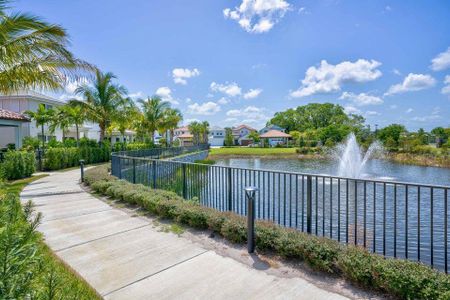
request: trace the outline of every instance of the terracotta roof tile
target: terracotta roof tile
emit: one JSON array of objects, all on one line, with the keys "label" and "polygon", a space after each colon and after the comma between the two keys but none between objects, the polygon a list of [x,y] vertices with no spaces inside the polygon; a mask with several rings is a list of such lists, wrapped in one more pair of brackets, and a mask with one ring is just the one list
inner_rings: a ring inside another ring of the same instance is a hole
[{"label": "terracotta roof tile", "polygon": [[29,118],[19,113],[14,112],[4,109],[0,109],[0,119],[9,120],[11,120],[28,122],[31,120]]},{"label": "terracotta roof tile", "polygon": [[290,135],[278,130],[269,130],[269,131],[261,135],[260,134],[260,138],[288,138],[292,136]]}]

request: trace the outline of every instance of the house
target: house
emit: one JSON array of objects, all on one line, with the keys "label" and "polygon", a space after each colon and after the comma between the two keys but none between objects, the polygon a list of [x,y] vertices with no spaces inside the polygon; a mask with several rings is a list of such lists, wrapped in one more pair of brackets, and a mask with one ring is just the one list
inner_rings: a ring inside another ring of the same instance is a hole
[{"label": "house", "polygon": [[174,130],[174,141],[176,141],[178,140],[180,144],[180,146],[189,146],[193,145],[193,136],[190,132],[188,127],[186,126],[182,126],[184,127],[180,127]]},{"label": "house", "polygon": [[225,129],[217,126],[212,126],[214,127],[210,127],[209,130],[208,142],[210,145],[211,146],[223,146],[224,144],[225,138],[226,132],[225,134]]},{"label": "house", "polygon": [[[44,105],[46,109],[50,109],[67,104],[66,102],[55,98],[32,91],[20,91],[6,95],[0,95],[0,108],[13,113],[22,114],[26,111],[37,111],[40,105]],[[24,122],[19,126],[0,126],[0,147],[4,147],[9,144],[15,144],[17,149],[21,146],[22,138],[30,136],[42,139],[42,135],[41,126],[37,127],[35,121],[31,120],[31,122]],[[79,127],[79,138],[85,137],[89,139],[99,140],[100,136],[100,130],[98,124],[86,121],[83,125]],[[62,130],[58,128],[52,133],[49,129],[49,125],[44,125],[44,138],[48,143],[52,138],[62,142],[63,134]],[[71,138],[76,139],[76,129],[75,126],[68,128],[64,135],[67,138]],[[110,140],[112,144],[123,139],[121,134],[113,131]],[[126,131],[126,140],[134,140],[134,132]],[[17,141],[17,133],[15,132],[20,126],[20,142]]]},{"label": "house", "polygon": [[260,135],[260,138],[263,143],[263,144],[267,144],[271,146],[274,146],[278,144],[286,144],[289,138],[291,138],[291,135],[281,131],[272,129]]},{"label": "house", "polygon": [[245,124],[243,124],[232,128],[232,133],[235,145],[239,145],[244,146],[250,145],[253,141],[248,135],[252,132],[257,130]]},{"label": "house", "polygon": [[22,140],[23,128],[24,124],[30,122],[29,118],[21,114],[4,109],[0,109],[0,148],[6,148],[10,144],[14,144],[16,148],[20,148],[22,145]]},{"label": "house", "polygon": [[287,130],[279,126],[275,125],[269,125],[265,127],[260,130],[259,129],[259,133],[260,135],[266,133],[271,130],[275,130],[280,131],[285,133],[286,131]]}]

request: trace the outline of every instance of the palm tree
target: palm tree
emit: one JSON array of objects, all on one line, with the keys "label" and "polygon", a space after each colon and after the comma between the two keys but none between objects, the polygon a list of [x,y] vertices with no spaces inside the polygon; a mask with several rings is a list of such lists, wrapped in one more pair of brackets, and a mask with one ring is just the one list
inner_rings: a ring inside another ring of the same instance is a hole
[{"label": "palm tree", "polygon": [[135,105],[130,100],[130,105],[125,107],[123,110],[112,123],[112,127],[116,129],[120,132],[122,136],[122,140],[124,140],[125,132],[128,129],[132,128],[134,120],[138,117],[139,111]]},{"label": "palm tree", "polygon": [[70,126],[72,125],[70,120],[68,117],[67,113],[66,106],[61,106],[56,108],[53,112],[49,121],[49,130],[52,134],[53,133],[55,132],[56,128],[60,128],[62,131],[62,139],[64,142],[65,138],[65,134]]},{"label": "palm tree", "polygon": [[165,131],[169,131],[169,145],[171,146],[173,143],[174,131],[177,127],[180,121],[181,122],[183,118],[181,112],[177,109],[170,108],[165,111],[164,120],[164,127]]},{"label": "palm tree", "polygon": [[208,143],[209,126],[210,126],[209,122],[205,121],[204,120],[201,124],[201,133],[202,139],[201,139],[204,144]]},{"label": "palm tree", "polygon": [[32,111],[28,110],[24,112],[27,115],[32,119],[35,120],[36,124],[37,127],[41,126],[41,131],[42,147],[44,150],[45,144],[44,126],[52,120],[53,114],[53,110],[46,109],[44,104],[40,104],[37,110],[36,111]]},{"label": "palm tree", "polygon": [[112,81],[115,77],[111,72],[103,73],[97,70],[94,82],[91,85],[86,83],[80,86],[75,90],[75,94],[82,96],[85,100],[72,100],[69,102],[73,105],[79,105],[85,110],[87,119],[97,123],[100,129],[100,141],[104,140],[106,130],[110,127],[113,121],[117,119],[123,111],[123,109],[131,103],[130,99],[125,97],[127,90],[121,85],[113,83]]},{"label": "palm tree", "polygon": [[83,74],[94,69],[91,65],[74,57],[67,47],[69,43],[66,31],[58,25],[47,23],[38,17],[22,13],[6,14],[9,0],[0,0],[0,47],[1,51],[0,60],[0,92],[6,94],[24,89],[44,89],[57,90],[63,88],[67,80],[76,80]]},{"label": "palm tree", "polygon": [[203,125],[200,123],[196,121],[192,122],[188,125],[188,127],[190,132],[193,136],[193,144],[196,145],[200,144],[203,129]]},{"label": "palm tree", "polygon": [[77,147],[79,147],[79,127],[83,125],[87,118],[86,113],[83,107],[78,105],[65,105],[64,108],[65,113],[66,117],[69,121],[70,125],[74,125],[76,130],[76,135]]},{"label": "palm tree", "polygon": [[145,125],[149,132],[151,136],[151,141],[154,142],[154,135],[155,131],[163,127],[164,118],[166,110],[170,108],[170,103],[165,101],[158,97],[148,97],[147,100],[138,100],[142,104],[145,123]]}]

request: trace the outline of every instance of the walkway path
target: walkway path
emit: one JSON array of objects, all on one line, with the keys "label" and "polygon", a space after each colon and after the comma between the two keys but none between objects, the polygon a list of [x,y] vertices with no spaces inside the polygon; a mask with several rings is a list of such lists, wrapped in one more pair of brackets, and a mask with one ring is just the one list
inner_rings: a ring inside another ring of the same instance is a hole
[{"label": "walkway path", "polygon": [[235,260],[221,256],[199,244],[171,233],[158,232],[145,218],[132,217],[124,211],[112,207],[82,190],[78,183],[79,170],[53,173],[49,176],[36,181],[27,186],[21,194],[22,201],[32,199],[38,211],[43,212],[43,221],[39,229],[45,236],[46,242],[60,257],[83,277],[106,299],[272,299],[277,298],[288,299],[345,299],[342,296],[328,292],[300,278],[282,278],[254,269]]}]

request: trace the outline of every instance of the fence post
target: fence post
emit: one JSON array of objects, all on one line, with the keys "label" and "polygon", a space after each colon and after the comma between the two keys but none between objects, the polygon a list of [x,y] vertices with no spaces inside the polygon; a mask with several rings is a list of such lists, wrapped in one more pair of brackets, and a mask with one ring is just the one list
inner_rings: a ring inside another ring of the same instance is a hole
[{"label": "fence post", "polygon": [[38,148],[38,163],[39,171],[43,171],[42,158],[42,152],[40,148]]},{"label": "fence post", "polygon": [[307,192],[306,190],[307,196],[307,217],[306,215],[307,221],[307,233],[310,234],[311,234],[312,230],[312,177],[313,176],[309,175],[307,177],[307,185],[306,183]]},{"label": "fence post", "polygon": [[136,160],[133,156],[132,160],[133,162],[133,182],[135,185],[136,181]]},{"label": "fence post", "polygon": [[247,187],[245,187],[245,194],[247,202],[247,247],[248,253],[253,253],[255,248],[255,230],[254,226],[255,220],[255,199],[256,191],[259,190],[255,187],[251,186]]},{"label": "fence post", "polygon": [[232,169],[230,168],[227,169],[228,185],[228,211],[232,211]]},{"label": "fence post", "polygon": [[152,162],[152,174],[153,188],[156,189],[157,187],[157,183],[156,178],[157,180],[156,173],[156,162],[154,159]]},{"label": "fence post", "polygon": [[183,198],[186,199],[187,199],[187,186],[186,169],[186,164],[183,163],[182,166],[182,190]]}]

